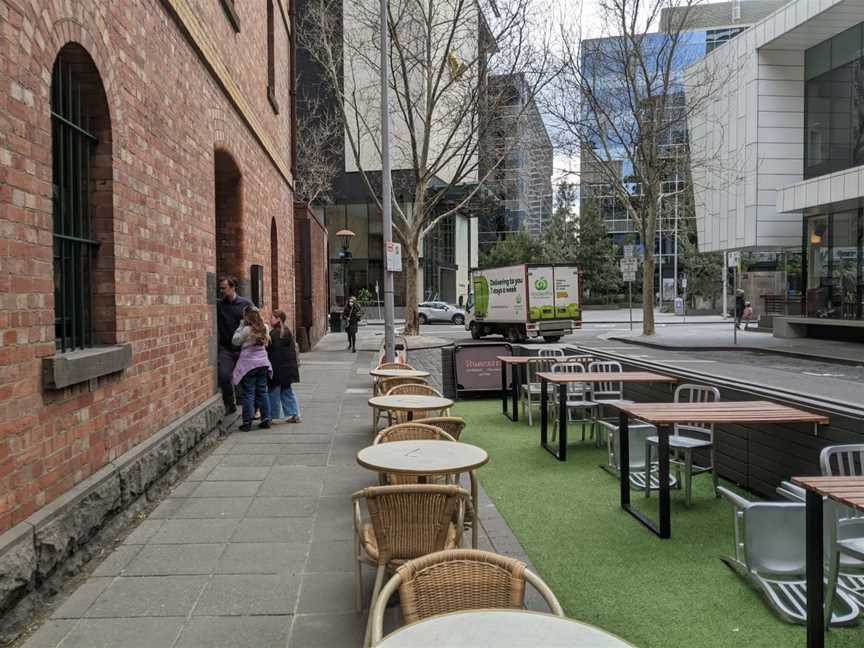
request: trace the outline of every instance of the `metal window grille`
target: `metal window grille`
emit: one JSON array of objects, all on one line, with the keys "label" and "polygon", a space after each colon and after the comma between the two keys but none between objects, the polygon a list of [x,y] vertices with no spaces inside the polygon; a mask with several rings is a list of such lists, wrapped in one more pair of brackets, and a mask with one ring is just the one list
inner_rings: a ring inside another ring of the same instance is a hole
[{"label": "metal window grille", "polygon": [[94,260],[99,243],[92,238],[92,227],[89,205],[89,171],[91,154],[97,139],[91,132],[86,98],[87,90],[78,66],[65,60],[60,56],[53,67],[51,109],[52,123],[54,267],[55,301],[55,332],[57,343],[61,352],[93,345],[91,289]]}]

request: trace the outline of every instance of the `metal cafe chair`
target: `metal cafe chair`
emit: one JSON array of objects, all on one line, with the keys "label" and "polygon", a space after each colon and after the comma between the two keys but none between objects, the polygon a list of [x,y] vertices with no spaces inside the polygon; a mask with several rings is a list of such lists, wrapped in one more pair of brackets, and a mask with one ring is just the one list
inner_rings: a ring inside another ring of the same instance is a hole
[{"label": "metal cafe chair", "polygon": [[[595,434],[594,419],[591,413],[598,406],[590,398],[591,392],[590,383],[575,382],[557,385],[557,389],[566,389],[567,423],[576,422],[582,423],[582,440],[585,441],[585,425],[590,423],[590,432],[593,439]],[[551,368],[552,373],[586,373],[584,366],[574,362],[554,363]],[[552,437],[552,443],[557,437],[557,430],[559,398],[550,398],[550,407],[554,413],[550,420],[555,421],[556,426],[553,430]],[[582,418],[573,418],[574,412],[583,412]]]},{"label": "metal cafe chair", "polygon": [[[623,398],[624,392],[623,382],[614,381],[592,382],[592,399],[598,406],[593,412],[596,429],[605,429],[607,445],[611,447],[609,436],[618,428],[617,419],[604,419],[604,405],[628,404],[634,402]],[[616,361],[595,361],[590,363],[588,368],[589,372],[595,372],[614,373],[623,371],[622,365]],[[595,437],[596,447],[601,447],[601,439],[599,434]]]},{"label": "metal cafe chair", "polygon": [[[682,467],[684,474],[685,503],[689,507],[691,503],[692,481],[693,476],[711,471],[715,495],[718,487],[718,476],[715,468],[714,424],[694,421],[684,424],[674,424],[673,433],[669,436],[670,464],[674,466],[679,480]],[[706,403],[721,401],[720,392],[716,387],[690,384],[682,384],[677,387],[674,394],[674,402]],[[693,456],[695,450],[707,451],[709,455],[708,466],[693,465]],[[653,450],[659,443],[658,436],[647,437],[645,452],[649,463],[652,458]],[[649,496],[649,491],[646,487],[646,496]]]},{"label": "metal cafe chair", "polygon": [[521,392],[520,399],[523,404],[523,413],[527,414],[529,425],[533,425],[532,412],[532,404],[540,404],[541,396],[541,386],[540,381],[537,377],[538,373],[549,371],[551,367],[555,362],[554,358],[559,356],[531,358],[526,365],[526,383],[521,386]]},{"label": "metal cafe chair", "polygon": [[[805,624],[807,615],[805,517],[805,505],[800,502],[753,502],[721,486],[718,493],[733,506],[734,518],[735,556],[721,556],[724,563],[759,590],[773,609],[787,622]],[[861,610],[855,600],[844,589],[838,589],[835,596],[826,599],[833,611],[827,616],[832,626],[854,625]]]}]

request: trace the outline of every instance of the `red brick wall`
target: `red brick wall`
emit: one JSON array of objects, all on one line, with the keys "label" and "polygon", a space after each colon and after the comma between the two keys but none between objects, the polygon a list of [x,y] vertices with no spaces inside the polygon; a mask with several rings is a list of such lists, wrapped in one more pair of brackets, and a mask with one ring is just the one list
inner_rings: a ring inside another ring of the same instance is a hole
[{"label": "red brick wall", "polygon": [[[242,248],[222,251],[247,279],[251,263],[265,266],[265,299],[270,303],[270,230],[275,217],[282,268],[293,267],[292,189],[169,13],[167,0],[106,1],[102,0],[0,0],[0,533],[19,522],[213,394],[213,368],[209,363],[207,342],[214,329],[212,304],[208,305],[206,276],[217,271],[214,151],[226,151],[239,171]],[[132,344],[133,365],[124,372],[55,392],[42,389],[40,359],[55,353],[54,326],[50,80],[56,54],[68,42],[80,43],[93,59],[107,98],[111,132],[111,200],[100,197],[94,206],[101,241],[97,307],[103,320],[96,328],[103,339]],[[267,99],[266,3],[237,2],[242,31],[235,33],[217,0],[189,0],[200,23],[239,87],[252,113],[285,162],[290,160],[289,48],[283,22],[276,20],[276,94],[281,109],[277,116]],[[280,281],[279,304],[293,314],[293,282]]]},{"label": "red brick wall", "polygon": [[305,204],[299,202],[294,204],[294,221],[295,235],[294,268],[295,301],[297,326],[305,328],[308,340],[311,346],[326,333],[327,327],[329,291],[327,283],[328,277],[328,241],[327,230],[315,217]]}]

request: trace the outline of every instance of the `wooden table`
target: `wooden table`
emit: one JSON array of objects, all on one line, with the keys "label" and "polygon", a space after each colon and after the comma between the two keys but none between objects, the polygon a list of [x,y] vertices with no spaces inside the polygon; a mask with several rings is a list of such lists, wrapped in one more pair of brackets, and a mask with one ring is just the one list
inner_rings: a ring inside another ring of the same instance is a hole
[{"label": "wooden table", "polygon": [[413,420],[413,415],[414,411],[424,411],[424,412],[448,409],[453,406],[454,402],[450,399],[436,396],[416,395],[385,395],[371,398],[368,402],[370,407],[394,411],[406,411],[408,414],[408,421]]},{"label": "wooden table", "polygon": [[634,648],[631,644],[599,628],[564,617],[532,611],[513,609],[487,609],[462,611],[434,616],[398,629],[383,639],[375,648],[426,648],[433,646],[452,648],[476,648],[480,646],[493,646],[497,648],[522,648],[533,646],[548,648]]},{"label": "wooden table", "polygon": [[[671,535],[669,472],[669,435],[674,425],[694,422],[721,424],[728,423],[760,423],[764,424],[797,423],[825,424],[830,421],[827,417],[769,401],[720,401],[699,403],[681,402],[622,404],[616,406],[619,411],[621,506],[661,538],[668,539]],[[629,470],[629,419],[631,417],[656,425],[658,430],[659,483],[659,526],[630,505]]]},{"label": "wooden table", "polygon": [[[567,390],[563,387],[571,383],[617,382],[626,383],[653,383],[657,382],[670,383],[678,382],[676,378],[651,372],[641,371],[631,372],[600,372],[570,373],[542,372],[537,374],[541,384],[541,424],[540,428],[541,446],[548,451],[560,461],[566,461],[567,445]],[[561,386],[558,396],[559,402],[558,424],[559,428],[558,445],[557,449],[548,444],[548,383]]]},{"label": "wooden table", "polygon": [[426,378],[430,376],[430,372],[426,371],[410,369],[373,369],[369,371],[370,375],[377,378],[407,377],[418,378]]},{"label": "wooden table", "polygon": [[391,473],[414,476],[458,474],[468,472],[471,482],[471,491],[474,520],[472,527],[472,546],[477,549],[479,516],[478,499],[478,490],[474,470],[488,462],[488,455],[485,450],[467,443],[435,440],[418,440],[381,443],[361,449],[356,456],[358,464],[368,469],[381,473]]},{"label": "wooden table", "polygon": [[806,489],[806,578],[807,600],[807,648],[823,648],[825,624],[824,612],[823,517],[823,497],[827,497],[839,503],[864,512],[864,477],[858,476],[833,477],[829,476],[821,477],[793,477],[792,482]]},{"label": "wooden table", "polygon": [[[530,360],[536,360],[540,356],[496,356],[501,365],[501,388],[502,410],[503,414],[514,422],[518,422],[518,409],[519,389],[525,382],[525,368]],[[571,356],[556,356],[563,362],[576,362],[585,363],[593,361],[594,356],[579,354]],[[507,369],[511,368],[511,387],[508,395],[507,380]],[[508,413],[508,397],[512,397],[512,415]]]}]

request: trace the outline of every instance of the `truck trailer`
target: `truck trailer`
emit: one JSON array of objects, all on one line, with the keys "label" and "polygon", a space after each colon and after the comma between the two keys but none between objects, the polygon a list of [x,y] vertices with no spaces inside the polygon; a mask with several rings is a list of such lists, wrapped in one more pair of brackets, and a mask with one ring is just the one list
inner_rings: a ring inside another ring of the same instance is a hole
[{"label": "truck trailer", "polygon": [[574,328],[581,328],[581,303],[579,269],[573,265],[522,264],[518,265],[475,270],[471,274],[472,291],[467,304],[466,330],[470,331],[473,339],[479,339],[487,335],[502,335],[510,342],[520,342],[530,338],[540,337],[549,342],[557,342],[562,336],[572,333]]}]

